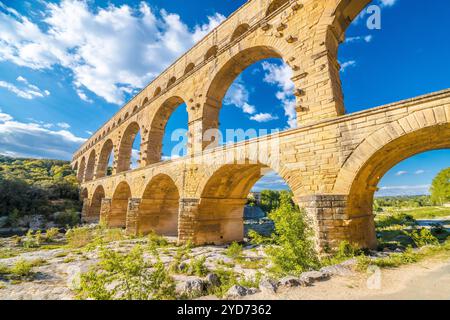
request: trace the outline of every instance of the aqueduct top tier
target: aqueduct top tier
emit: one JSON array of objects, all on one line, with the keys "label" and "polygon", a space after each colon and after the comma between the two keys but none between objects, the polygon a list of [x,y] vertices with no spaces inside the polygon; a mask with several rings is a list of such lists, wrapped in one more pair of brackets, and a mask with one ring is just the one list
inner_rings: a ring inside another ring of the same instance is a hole
[{"label": "aqueduct top tier", "polygon": [[207,144],[201,140],[205,131],[218,126],[218,117],[223,97],[236,76],[247,67],[258,60],[275,57],[282,59],[292,67],[297,101],[297,117],[299,126],[315,121],[344,114],[343,102],[339,77],[339,65],[336,58],[338,43],[343,40],[345,28],[369,0],[342,1],[338,0],[250,0],[167,69],[129,102],[114,116],[99,129],[74,155],[73,162],[80,166],[83,158],[87,164],[91,151],[109,139],[113,142],[116,158],[116,165],[122,166],[118,163],[119,141],[130,124],[136,123],[141,131],[142,139],[140,165],[144,166],[160,161],[163,131],[172,111],[180,104],[185,102],[189,116],[189,154],[200,152]]}]

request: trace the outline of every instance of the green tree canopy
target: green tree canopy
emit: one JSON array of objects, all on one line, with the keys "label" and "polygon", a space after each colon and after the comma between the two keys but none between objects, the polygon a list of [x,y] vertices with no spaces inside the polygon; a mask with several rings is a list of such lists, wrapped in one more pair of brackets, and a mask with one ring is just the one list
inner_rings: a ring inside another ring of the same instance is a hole
[{"label": "green tree canopy", "polygon": [[434,179],[430,190],[431,194],[431,198],[434,203],[440,205],[447,203],[450,203],[450,167],[445,169],[438,173],[438,174]]}]

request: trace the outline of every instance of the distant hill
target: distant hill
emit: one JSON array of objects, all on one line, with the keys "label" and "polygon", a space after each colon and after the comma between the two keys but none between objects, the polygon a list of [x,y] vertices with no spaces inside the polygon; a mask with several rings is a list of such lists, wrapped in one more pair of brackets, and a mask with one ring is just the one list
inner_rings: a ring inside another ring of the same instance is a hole
[{"label": "distant hill", "polygon": [[27,217],[35,215],[42,215],[47,220],[52,221],[56,212],[63,212],[73,215],[80,210],[78,183],[74,172],[71,167],[69,162],[58,160],[28,159],[13,158],[0,155],[0,227],[7,225],[11,226],[23,224],[25,228],[28,221]]}]

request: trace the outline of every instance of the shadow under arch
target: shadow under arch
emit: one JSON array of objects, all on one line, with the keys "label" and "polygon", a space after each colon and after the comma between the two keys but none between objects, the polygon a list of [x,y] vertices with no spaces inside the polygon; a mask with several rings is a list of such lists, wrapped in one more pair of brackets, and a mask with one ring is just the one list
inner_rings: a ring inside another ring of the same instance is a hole
[{"label": "shadow under arch", "polygon": [[[367,138],[347,161],[340,173],[336,182],[335,189],[340,193],[347,195],[347,216],[357,224],[350,229],[350,238],[365,247],[374,247],[376,243],[375,229],[373,211],[373,205],[374,195],[377,190],[377,186],[384,175],[397,164],[415,155],[429,151],[450,148],[450,123],[437,123],[437,124],[429,126],[400,135],[387,142],[383,142],[382,146],[378,148],[367,149]],[[367,150],[373,150],[371,153],[367,154]]]},{"label": "shadow under arch", "polygon": [[145,163],[146,166],[156,163],[160,162],[162,157],[163,140],[167,124],[171,116],[176,109],[180,106],[185,103],[184,99],[178,96],[172,96],[166,100],[158,109],[155,114],[151,122],[150,128],[147,137],[148,144],[147,149]]},{"label": "shadow under arch", "polygon": [[179,191],[175,183],[170,176],[163,174],[159,174],[151,179],[145,188],[139,208],[139,217],[137,223],[136,234],[147,234],[153,232],[160,235],[167,236],[178,236],[178,225],[179,203]]},{"label": "shadow under arch", "polygon": [[270,15],[285,5],[291,1],[289,0],[273,0],[268,7],[268,8],[265,15],[266,17]]},{"label": "shadow under arch", "polygon": [[126,226],[127,216],[128,202],[132,195],[130,187],[128,183],[123,181],[116,188],[113,195],[111,203],[111,208],[110,213],[106,221],[108,227],[115,228],[125,228]]}]

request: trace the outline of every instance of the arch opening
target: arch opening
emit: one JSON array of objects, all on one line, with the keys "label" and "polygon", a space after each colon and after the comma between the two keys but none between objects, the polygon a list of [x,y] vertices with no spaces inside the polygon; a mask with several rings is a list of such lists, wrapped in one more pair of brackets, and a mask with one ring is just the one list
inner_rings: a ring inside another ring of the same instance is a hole
[{"label": "arch opening", "polygon": [[84,180],[86,166],[86,162],[85,157],[83,157],[80,163],[80,165],[79,169],[77,173],[77,177],[79,182],[83,182]]},{"label": "arch opening", "polygon": [[289,0],[273,0],[270,4],[266,12],[266,17],[270,15],[288,3],[289,3]]},{"label": "arch opening", "polygon": [[[267,195],[271,189],[273,193],[282,190],[290,191],[285,181],[266,165],[248,163],[246,164],[227,164],[215,171],[203,187],[199,206],[198,219],[200,227],[196,235],[195,243],[209,243],[220,244],[243,240],[246,233],[250,230],[254,230],[262,234],[269,235],[273,230],[273,224],[266,220],[259,220],[266,217],[268,212],[264,212],[262,208],[265,208],[261,202],[261,194]],[[271,206],[270,210],[276,208]]]},{"label": "arch opening", "polygon": [[157,111],[151,123],[151,126],[148,135],[148,142],[146,165],[148,165],[173,158],[174,158],[186,155],[187,141],[187,128],[188,118],[185,101],[180,97],[177,96],[167,99]]},{"label": "arch opening", "polygon": [[209,49],[208,50],[205,55],[204,60],[207,61],[212,58],[216,56],[218,52],[218,47],[219,46],[215,45],[213,46]]},{"label": "arch opening", "polygon": [[91,181],[94,179],[94,175],[96,159],[96,154],[95,150],[92,150],[88,159],[85,175],[85,181]]},{"label": "arch opening", "polygon": [[147,185],[142,197],[141,203],[139,207],[139,219],[137,223],[137,234],[147,234],[153,232],[160,235],[167,236],[178,236],[178,224],[179,202],[179,192],[177,187],[173,181],[168,175],[160,174],[152,179]]},{"label": "arch opening", "polygon": [[103,187],[102,186],[98,186],[95,190],[91,200],[91,202],[88,215],[84,217],[85,222],[90,223],[98,223],[100,220],[100,216],[102,200],[105,198],[105,192]]},{"label": "arch opening", "polygon": [[230,41],[232,42],[236,40],[236,39],[240,37],[247,32],[250,28],[250,26],[246,23],[239,25],[235,30],[232,35]]},{"label": "arch opening", "polygon": [[[140,129],[138,123],[132,122],[127,128],[124,132],[120,143],[119,150],[117,168],[117,173],[124,172],[130,170],[133,163],[132,159],[133,153],[133,146],[137,137],[139,136]],[[140,145],[141,141],[136,142]]]},{"label": "arch opening", "polygon": [[405,160],[425,152],[435,150],[446,149],[450,149],[450,124],[445,124],[428,127],[406,134],[391,141],[368,157],[360,169],[356,168],[347,168],[354,171],[355,175],[349,188],[347,204],[347,213],[350,219],[354,218],[359,221],[358,225],[350,229],[350,233],[351,239],[365,247],[372,247],[376,246],[375,226],[374,220],[373,207],[375,194],[379,187],[380,181],[386,174],[390,170],[396,165]]},{"label": "arch opening", "polygon": [[287,128],[295,128],[297,124],[296,99],[294,95],[295,86],[292,80],[293,71],[290,66],[285,63],[280,53],[274,48],[263,46],[258,46],[243,50],[227,61],[214,76],[207,93],[207,101],[203,110],[203,129],[205,133],[203,148],[211,149],[225,143],[234,143],[269,134]]},{"label": "arch opening", "polygon": [[114,151],[114,147],[113,143],[111,139],[108,139],[104,144],[100,153],[98,163],[96,175],[96,178],[101,178],[103,177],[112,175],[113,171]]},{"label": "arch opening", "polygon": [[132,195],[131,190],[127,182],[122,182],[116,187],[111,203],[111,208],[109,216],[107,222],[108,226],[112,228],[125,228],[126,226],[127,216],[128,202]]},{"label": "arch opening", "polygon": [[186,67],[184,72],[184,76],[185,75],[191,72],[195,68],[195,64],[193,63],[189,63]]}]

